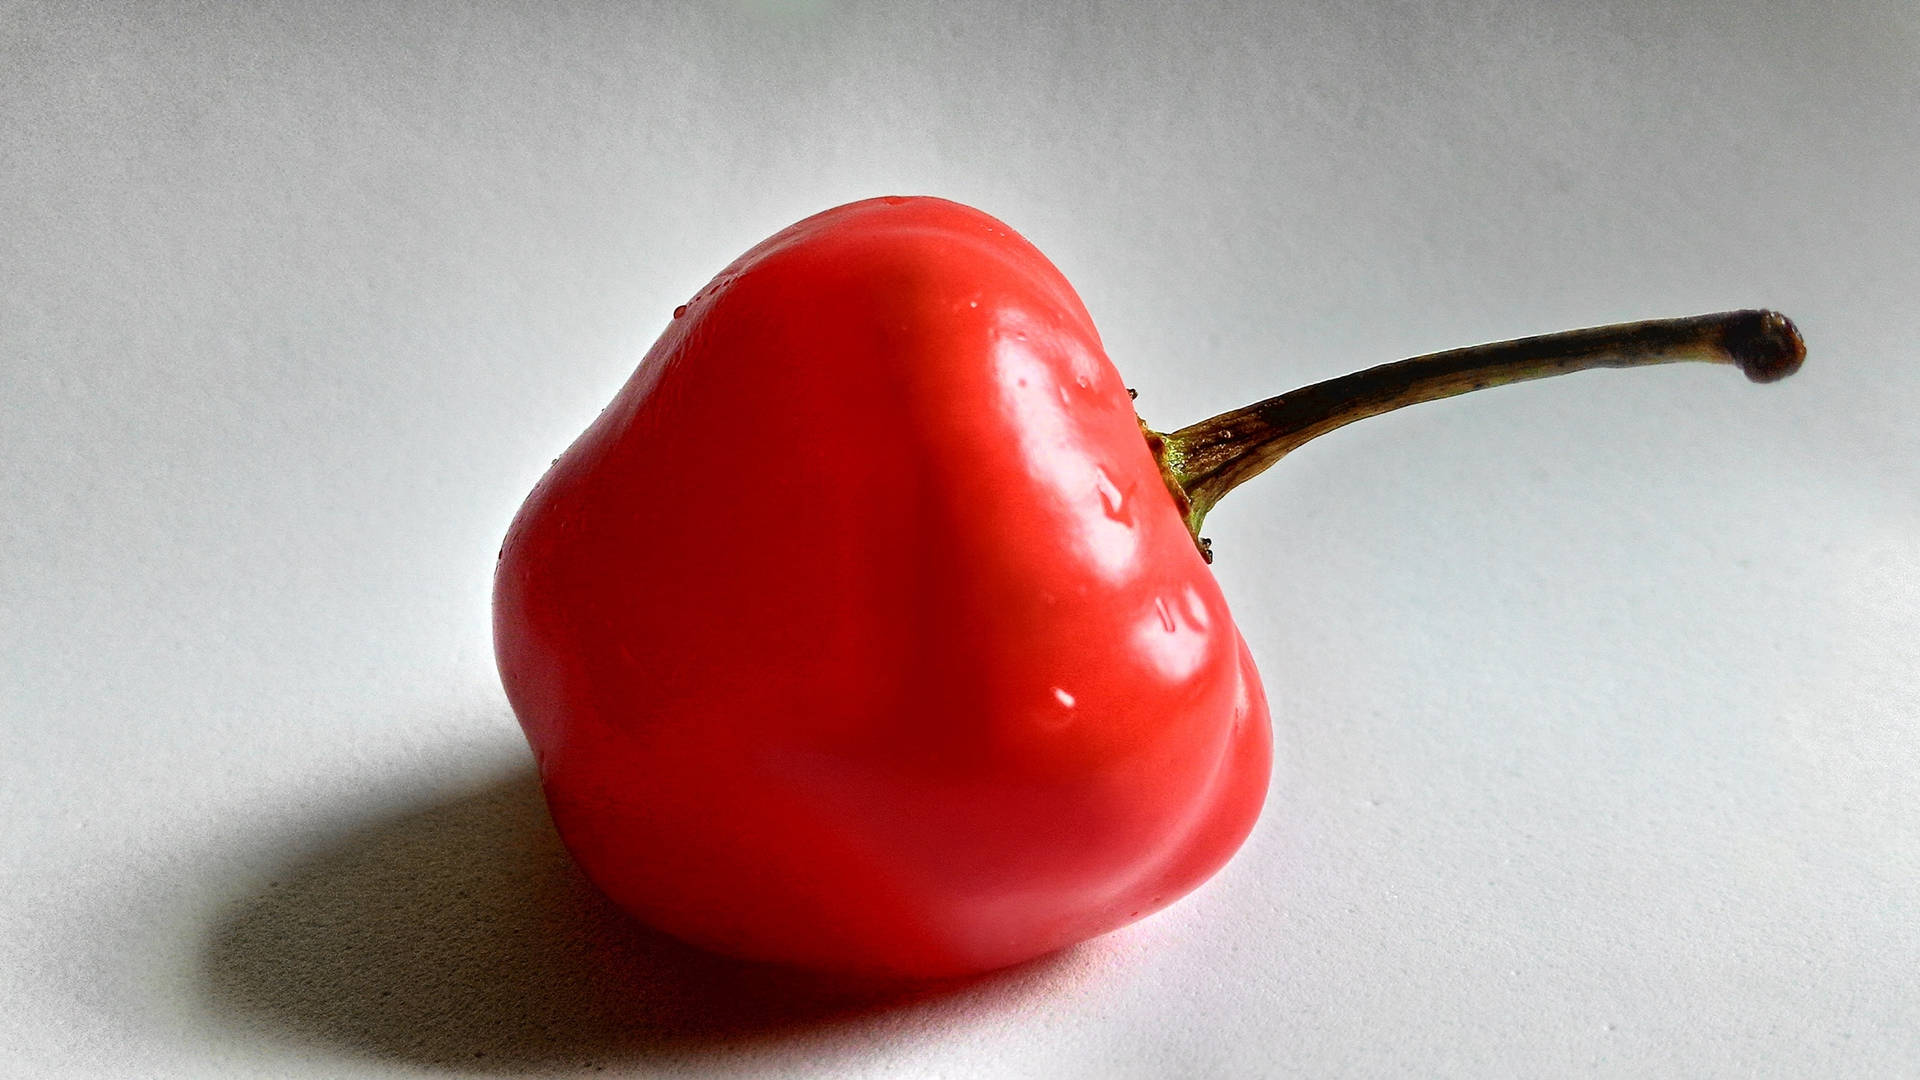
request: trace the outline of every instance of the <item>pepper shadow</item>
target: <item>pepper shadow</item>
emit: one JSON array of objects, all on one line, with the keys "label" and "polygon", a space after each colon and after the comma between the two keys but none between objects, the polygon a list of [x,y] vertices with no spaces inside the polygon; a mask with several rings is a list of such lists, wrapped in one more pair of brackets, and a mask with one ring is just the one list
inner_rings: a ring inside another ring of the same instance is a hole
[{"label": "pepper shadow", "polygon": [[908,986],[852,982],[732,960],[696,950],[634,922],[598,893],[575,867],[552,827],[530,766],[451,797],[348,825],[282,860],[218,915],[200,964],[206,1003],[222,1022],[320,1049],[449,1070],[510,1073],[590,1070],[627,1062],[697,1062],[706,1069],[760,1071],[798,1051],[815,1063],[839,1046],[871,1053],[874,1041],[999,1011],[1056,985],[1079,965],[1059,955],[972,980]]}]

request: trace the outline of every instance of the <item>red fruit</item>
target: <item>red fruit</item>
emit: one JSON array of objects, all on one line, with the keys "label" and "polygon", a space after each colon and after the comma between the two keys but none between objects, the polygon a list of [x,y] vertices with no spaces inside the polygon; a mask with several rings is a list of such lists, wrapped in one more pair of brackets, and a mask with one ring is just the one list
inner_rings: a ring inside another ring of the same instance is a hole
[{"label": "red fruit", "polygon": [[806,219],[746,253],[682,308],[617,398],[541,480],[512,524],[496,573],[495,634],[501,677],[534,751],[559,834],[599,888],[643,920],[689,941],[740,957],[877,976],[942,977],[1007,966],[1114,929],[1174,901],[1218,870],[1250,832],[1268,787],[1270,738],[1266,701],[1251,659],[1195,539],[1201,518],[1221,495],[1306,439],[1364,415],[1485,385],[1586,367],[1691,358],[1737,361],[1759,379],[1797,366],[1799,342],[1782,316],[1752,312],[1608,328],[1440,354],[1333,380],[1162,436],[1144,431],[1076,293],[1038,250],[988,215],[943,200],[886,198],[846,205]]},{"label": "red fruit", "polygon": [[947,976],[1009,965],[1119,927],[1186,894],[1226,862],[1253,826],[1268,783],[1267,707],[1249,654],[1147,446],[1126,390],[1075,291],[1037,250],[994,218],[948,201],[875,199],[817,214],[752,249],[686,305],[611,405],[536,487],[512,526],[497,570],[495,628],[502,678],[535,752],[556,825],[582,867],[610,897],[652,925],[720,952],[817,968],[903,976]]}]

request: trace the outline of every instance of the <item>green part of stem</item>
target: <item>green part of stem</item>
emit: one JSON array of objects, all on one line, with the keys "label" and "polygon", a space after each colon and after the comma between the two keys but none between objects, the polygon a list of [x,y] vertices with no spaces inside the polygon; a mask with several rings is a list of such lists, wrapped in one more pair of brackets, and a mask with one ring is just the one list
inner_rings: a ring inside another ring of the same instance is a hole
[{"label": "green part of stem", "polygon": [[1495,386],[1601,367],[1629,367],[1689,361],[1737,365],[1754,382],[1772,382],[1795,372],[1804,360],[1804,345],[1796,328],[1786,316],[1768,310],[1745,310],[1690,317],[1617,324],[1457,349],[1386,364],[1298,389],[1164,434],[1142,428],[1203,555],[1211,561],[1210,545],[1199,534],[1206,515],[1226,493],[1263,471],[1302,444],[1351,422],[1411,405]]}]

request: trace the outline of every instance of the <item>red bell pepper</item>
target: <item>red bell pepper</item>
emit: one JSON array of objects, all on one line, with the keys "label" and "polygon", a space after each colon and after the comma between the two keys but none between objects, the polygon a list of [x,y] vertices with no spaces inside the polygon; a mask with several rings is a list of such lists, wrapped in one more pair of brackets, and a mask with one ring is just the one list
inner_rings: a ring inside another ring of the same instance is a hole
[{"label": "red bell pepper", "polygon": [[496,573],[495,635],[502,680],[534,751],[559,834],[599,888],[646,922],[715,951],[815,968],[908,977],[957,975],[1012,964],[1114,929],[1172,902],[1215,873],[1249,834],[1268,788],[1269,710],[1251,657],[1195,537],[1212,501],[1302,440],[1360,415],[1499,382],[1587,366],[1677,358],[1740,359],[1759,378],[1798,362],[1786,320],[1761,312],[1593,331],[1405,362],[1274,399],[1163,437],[1144,428],[1076,292],[1036,249],[991,216],[943,200],[886,198],[831,209],[783,231],[742,256],[681,309],[622,392],[537,485],[510,529]]}]

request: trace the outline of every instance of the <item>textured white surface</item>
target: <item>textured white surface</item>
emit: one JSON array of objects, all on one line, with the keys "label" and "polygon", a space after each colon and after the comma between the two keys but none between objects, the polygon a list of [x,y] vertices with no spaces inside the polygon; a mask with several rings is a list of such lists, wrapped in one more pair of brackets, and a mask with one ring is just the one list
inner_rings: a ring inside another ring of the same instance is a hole
[{"label": "textured white surface", "polygon": [[[873,5],[0,3],[0,1074],[41,1077],[387,1076],[408,1074],[990,1076],[1913,1076],[1920,1060],[1920,565],[1920,18],[1905,0],[1839,4]],[[869,1009],[754,980],[627,928],[581,887],[548,832],[489,660],[487,576],[506,520],[542,469],[617,388],[674,306],[759,237],[827,205],[888,191],[938,193],[983,207],[1026,233],[1075,280],[1150,420],[1173,425],[1303,382],[1410,353],[1618,319],[1771,304],[1800,320],[1813,356],[1798,378],[1759,390],[1723,368],[1607,373],[1508,389],[1376,420],[1320,442],[1232,498],[1211,520],[1221,576],[1277,702],[1279,763],[1266,818],[1241,857],[1198,894],[1146,923],[1059,958],[928,999]]]}]

